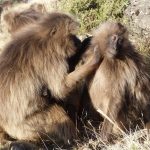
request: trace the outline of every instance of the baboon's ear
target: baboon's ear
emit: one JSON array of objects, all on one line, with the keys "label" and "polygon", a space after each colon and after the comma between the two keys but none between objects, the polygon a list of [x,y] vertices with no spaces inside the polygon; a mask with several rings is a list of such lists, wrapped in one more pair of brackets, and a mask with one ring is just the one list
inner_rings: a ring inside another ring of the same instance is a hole
[{"label": "baboon's ear", "polygon": [[12,21],[13,21],[16,14],[13,12],[9,12],[5,14],[4,14],[3,18],[5,22],[9,23],[8,24],[12,23]]},{"label": "baboon's ear", "polygon": [[37,12],[42,12],[40,13],[46,12],[46,8],[45,8],[44,4],[33,3],[30,7],[30,9],[31,9]]},{"label": "baboon's ear", "polygon": [[70,21],[68,24],[68,33],[76,33],[80,26],[80,23],[74,21]]}]

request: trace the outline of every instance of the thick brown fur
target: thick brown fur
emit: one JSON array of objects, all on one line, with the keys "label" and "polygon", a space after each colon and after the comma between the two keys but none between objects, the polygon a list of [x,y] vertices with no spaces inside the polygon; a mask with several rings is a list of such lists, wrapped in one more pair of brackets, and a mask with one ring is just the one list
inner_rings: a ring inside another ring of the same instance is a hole
[{"label": "thick brown fur", "polygon": [[88,89],[92,103],[96,110],[100,110],[105,114],[101,114],[104,118],[104,122],[102,126],[102,134],[106,137],[111,134],[114,125],[103,116],[106,115],[120,128],[124,131],[128,131],[130,129],[135,129],[137,123],[141,123],[141,119],[145,123],[149,122],[150,120],[150,78],[147,72],[146,66],[144,61],[141,55],[135,49],[131,43],[128,39],[128,33],[125,27],[119,23],[107,22],[103,24],[93,33],[93,37],[89,49],[85,55],[84,54],[85,58],[89,56],[87,55],[92,52],[93,49],[98,49],[101,56],[103,60],[99,66],[99,67],[94,75],[88,77]]},{"label": "thick brown fur", "polygon": [[[11,34],[13,34],[17,31],[19,32],[21,29],[23,27],[32,23],[32,24],[40,20],[43,15],[46,14],[46,10],[44,6],[45,5],[35,3],[31,5],[30,8],[22,11],[15,12],[11,12],[7,13],[4,15],[4,19],[11,31]],[[80,88],[81,87],[77,88],[72,92],[71,93],[69,97],[67,97],[67,101],[63,102],[59,102],[59,105],[61,105],[72,119],[75,123],[76,122],[77,116],[78,111],[80,106],[79,107],[81,100],[81,93],[82,93]],[[73,39],[75,43],[75,44],[78,48],[78,50],[74,56],[68,58],[68,62],[69,66],[68,72],[71,72],[75,70],[75,67],[78,63],[80,59],[80,57],[84,52],[84,50],[83,45],[80,49],[81,43],[81,42],[78,38],[74,36]],[[41,97],[45,98],[48,102],[50,99],[51,103],[56,103],[55,99],[54,98],[52,99],[50,91],[47,87],[48,86],[44,85],[41,90]],[[12,23],[9,22],[11,21]],[[58,105],[58,102],[57,103]]]},{"label": "thick brown fur", "polygon": [[77,28],[78,23],[69,16],[65,14],[57,13],[51,13],[44,16],[40,21],[35,24],[23,29],[14,35],[12,40],[8,44],[0,56],[0,80],[1,84],[0,89],[0,126],[5,133],[16,139],[23,140],[36,141],[41,138],[43,139],[47,138],[50,140],[62,141],[66,143],[76,137],[76,129],[74,124],[61,106],[56,104],[52,104],[40,95],[41,89],[45,86],[49,89],[52,97],[59,102],[64,100],[76,86],[80,80],[84,78],[96,69],[99,58],[97,51],[94,51],[91,57],[87,62],[87,63],[78,68],[74,71],[68,74],[68,58],[75,54],[77,49],[74,42],[75,35],[73,35]]},{"label": "thick brown fur", "polygon": [[[87,79],[85,80],[83,80],[79,87],[80,89],[80,97],[81,97],[78,114],[79,121],[81,129],[80,128],[80,133],[83,134],[84,138],[87,137],[88,140],[90,138],[88,137],[95,138],[93,132],[90,132],[94,130],[97,131],[99,130],[99,126],[101,122],[103,119],[100,115],[95,109],[92,104],[88,91],[87,85],[86,84],[86,80],[89,80]],[[76,57],[73,57],[74,62],[69,64],[72,64],[74,63],[77,64],[72,66],[78,67],[85,62],[88,57],[91,57],[91,55],[93,52],[93,50],[88,50],[91,44],[92,36],[89,36],[84,39],[81,44],[81,48],[80,53],[77,53]]]},{"label": "thick brown fur", "polygon": [[6,12],[5,12],[3,16],[3,19],[7,27],[9,32],[12,34],[17,31],[19,30],[26,25],[28,25],[32,23],[32,24],[37,22],[43,15],[46,11],[45,7],[43,6],[45,5],[35,3],[30,6],[31,7],[22,11],[12,11],[14,10]]}]

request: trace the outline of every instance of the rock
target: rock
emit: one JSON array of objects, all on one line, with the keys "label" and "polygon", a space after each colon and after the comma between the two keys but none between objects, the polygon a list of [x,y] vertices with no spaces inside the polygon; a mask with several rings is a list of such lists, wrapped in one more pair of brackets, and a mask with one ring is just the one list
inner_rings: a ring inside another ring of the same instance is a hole
[{"label": "rock", "polygon": [[126,10],[125,13],[129,19],[129,23],[134,33],[140,35],[140,36],[144,36],[146,38],[150,38],[150,0],[130,0],[130,4]]}]

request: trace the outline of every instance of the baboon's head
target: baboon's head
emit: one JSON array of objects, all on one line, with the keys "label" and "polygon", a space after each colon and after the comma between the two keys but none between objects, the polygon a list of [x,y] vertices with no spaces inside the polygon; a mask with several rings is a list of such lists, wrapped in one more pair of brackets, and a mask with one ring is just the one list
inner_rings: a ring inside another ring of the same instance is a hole
[{"label": "baboon's head", "polygon": [[15,11],[17,10],[12,10],[4,12],[3,17],[3,21],[4,25],[6,25],[8,32],[12,33],[11,34],[19,30],[26,25],[37,22],[43,15],[46,11],[45,7],[41,4],[35,4],[37,3],[33,4],[27,9],[23,10],[19,11],[21,10]]},{"label": "baboon's head", "polygon": [[45,8],[44,4],[37,3],[33,3],[30,7],[30,9],[35,11],[43,13],[47,12],[46,8]]},{"label": "baboon's head", "polygon": [[116,58],[116,57],[126,53],[126,48],[124,47],[128,46],[128,33],[126,29],[123,25],[119,23],[109,22],[105,22],[94,32],[93,39],[92,43],[97,46],[95,47],[101,50],[100,51],[100,52],[103,57],[112,58]]},{"label": "baboon's head", "polygon": [[51,13],[46,15],[45,15],[39,24],[41,29],[38,31],[40,31],[40,35],[47,38],[48,36],[51,45],[50,46],[50,47],[54,47],[55,51],[57,51],[57,53],[65,57],[69,57],[76,53],[76,52],[79,48],[81,44],[80,40],[75,36],[75,34],[79,26],[79,23],[73,19],[73,18],[68,15],[61,13]]}]

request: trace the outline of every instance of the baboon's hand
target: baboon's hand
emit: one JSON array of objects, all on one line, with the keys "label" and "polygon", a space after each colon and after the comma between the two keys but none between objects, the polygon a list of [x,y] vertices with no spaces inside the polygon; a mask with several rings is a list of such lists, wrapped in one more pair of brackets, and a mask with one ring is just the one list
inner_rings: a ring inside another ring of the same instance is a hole
[{"label": "baboon's hand", "polygon": [[94,67],[98,67],[100,63],[101,59],[100,53],[98,48],[96,47],[95,47],[92,53],[90,58],[88,59],[86,64],[89,65],[93,66]]}]

